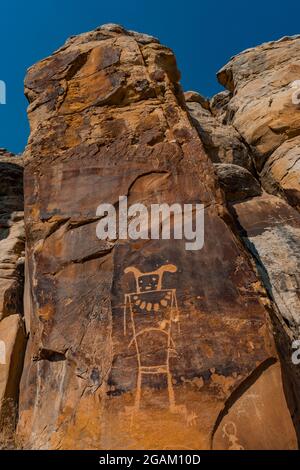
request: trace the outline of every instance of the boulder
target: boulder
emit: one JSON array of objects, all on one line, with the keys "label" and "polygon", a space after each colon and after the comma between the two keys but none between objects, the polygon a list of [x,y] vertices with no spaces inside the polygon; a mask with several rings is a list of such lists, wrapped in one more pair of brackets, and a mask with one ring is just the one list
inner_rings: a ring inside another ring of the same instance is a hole
[{"label": "boulder", "polygon": [[187,107],[193,123],[202,141],[207,154],[214,163],[230,163],[241,166],[253,172],[253,165],[249,150],[238,133],[233,126],[223,124],[221,114],[213,114],[208,104],[200,101],[192,95],[185,95],[187,100]]},{"label": "boulder", "polygon": [[267,161],[261,173],[261,180],[264,187],[269,193],[281,195],[283,197],[293,206],[300,210],[300,137],[296,137],[286,141],[274,151]]},{"label": "boulder", "polygon": [[208,99],[203,97],[200,93],[193,91],[186,91],[188,92],[184,92],[184,96],[186,103],[197,103],[201,105],[201,107],[207,110],[210,110],[210,104]]},{"label": "boulder", "polygon": [[262,190],[260,184],[252,174],[246,169],[240,166],[232,164],[222,163],[215,163],[214,168],[219,181],[221,187],[225,193],[226,200],[231,202],[241,200],[260,195],[262,194]]},{"label": "boulder", "polygon": [[229,103],[232,96],[231,92],[229,90],[225,90],[220,92],[213,96],[210,100],[210,109],[213,115],[219,119],[223,124],[226,124],[227,108],[228,103]]}]

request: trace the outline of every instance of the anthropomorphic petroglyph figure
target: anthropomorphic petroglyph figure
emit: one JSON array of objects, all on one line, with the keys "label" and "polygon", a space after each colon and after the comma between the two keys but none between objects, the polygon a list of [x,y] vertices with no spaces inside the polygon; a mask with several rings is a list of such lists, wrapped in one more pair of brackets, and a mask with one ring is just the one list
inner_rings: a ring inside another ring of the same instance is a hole
[{"label": "anthropomorphic petroglyph figure", "polygon": [[244,450],[243,446],[239,444],[237,434],[237,429],[235,423],[231,422],[225,423],[222,429],[223,433],[223,437],[227,437],[228,440],[230,445],[229,444],[228,450]]},{"label": "anthropomorphic petroglyph figure", "polygon": [[137,388],[134,409],[137,412],[140,408],[142,386],[143,378],[150,375],[165,375],[167,381],[169,404],[171,412],[178,412],[178,408],[175,403],[175,398],[170,369],[170,356],[176,355],[175,346],[172,336],[172,326],[176,325],[179,332],[179,313],[176,295],[176,289],[163,289],[162,285],[163,281],[163,277],[166,272],[173,273],[177,272],[177,267],[171,264],[167,264],[154,271],[144,273],[132,265],[124,270],[125,274],[131,273],[134,275],[136,287],[135,292],[131,293],[125,295],[124,323],[124,335],[127,335],[127,315],[130,315],[130,319],[132,332],[132,337],[129,343],[129,348],[135,346],[137,355],[138,367]]}]

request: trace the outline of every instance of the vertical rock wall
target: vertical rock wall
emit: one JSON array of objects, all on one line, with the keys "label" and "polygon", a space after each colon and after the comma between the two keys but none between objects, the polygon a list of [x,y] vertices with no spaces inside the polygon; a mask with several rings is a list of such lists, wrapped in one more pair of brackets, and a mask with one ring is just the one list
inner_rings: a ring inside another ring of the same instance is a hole
[{"label": "vertical rock wall", "polygon": [[[232,220],[226,209],[213,167],[189,118],[178,82],[179,75],[173,53],[153,38],[126,31],[117,26],[109,25],[73,38],[58,51],[29,70],[26,80],[31,134],[25,155],[25,215],[27,242],[26,324],[30,325],[30,337],[22,380],[18,436],[26,448],[51,449],[160,449],[259,448],[297,448],[296,437],[283,389],[280,366],[274,345],[269,317],[272,305],[257,276],[253,262],[231,227]],[[205,244],[201,251],[187,251],[184,240],[99,241],[96,236],[96,209],[100,203],[112,203],[118,211],[119,196],[127,195],[129,203],[202,203],[205,207]],[[252,419],[238,419],[242,415]]]},{"label": "vertical rock wall", "polygon": [[15,156],[0,148],[0,448],[9,448],[15,446],[14,433],[18,411],[19,384],[22,370],[26,339],[23,317],[24,256],[25,244],[23,213],[23,165],[22,158]]},{"label": "vertical rock wall", "polygon": [[[272,316],[276,331],[276,337],[283,361],[293,419],[299,434],[300,406],[299,396],[300,384],[300,373],[299,364],[292,360],[296,353],[295,345],[300,338],[300,254],[299,209],[300,155],[299,151],[300,117],[299,83],[300,71],[299,53],[300,49],[300,36],[295,36],[264,44],[246,51],[232,58],[218,73],[219,80],[228,90],[218,94],[208,102],[194,93],[186,93],[187,106],[211,159],[215,164],[215,169],[240,235],[255,261],[269,295],[276,307]],[[237,145],[236,135],[243,146]],[[252,169],[248,164],[250,158],[252,162]],[[233,153],[224,150],[231,148]]]}]

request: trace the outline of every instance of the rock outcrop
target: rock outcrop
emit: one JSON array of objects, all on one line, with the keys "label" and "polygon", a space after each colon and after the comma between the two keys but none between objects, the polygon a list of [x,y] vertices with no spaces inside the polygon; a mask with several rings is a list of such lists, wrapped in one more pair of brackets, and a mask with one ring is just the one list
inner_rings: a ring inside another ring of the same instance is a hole
[{"label": "rock outcrop", "polygon": [[[237,163],[244,168],[224,163],[226,159],[220,159],[223,163],[215,165],[219,180],[240,235],[256,263],[265,287],[276,306],[272,317],[275,325],[277,343],[283,359],[290,405],[295,425],[299,436],[300,406],[299,394],[300,386],[300,376],[299,365],[292,363],[293,345],[300,337],[300,254],[299,209],[300,157],[300,112],[299,87],[300,62],[299,58],[300,44],[300,37],[296,36],[265,44],[243,52],[230,60],[218,74],[219,81],[229,90],[220,93],[209,101],[203,99],[193,106],[203,108],[197,114],[189,101],[195,101],[196,93],[189,93],[186,97],[188,106],[192,119],[196,120],[196,128],[204,141],[212,141],[213,129],[222,125],[222,137],[218,144],[220,148],[228,148],[228,137],[234,128],[248,150],[248,156],[253,163],[253,175],[249,175],[247,157]],[[216,160],[208,145],[207,150],[212,162]]]},{"label": "rock outcrop", "polygon": [[219,163],[215,163],[214,166],[215,172],[218,178],[221,187],[224,191],[227,201],[240,201],[252,197],[257,196],[262,194],[262,189],[259,183],[255,177],[246,169],[238,165],[233,164]]},{"label": "rock outcrop", "polygon": [[259,270],[265,286],[277,307],[274,319],[277,343],[283,359],[290,405],[295,425],[299,434],[300,408],[299,392],[300,388],[300,374],[299,365],[292,362],[294,341],[300,340],[300,309],[299,290],[300,268],[300,214],[280,198],[264,194],[263,196],[236,203],[233,208],[242,231],[241,235],[246,245],[256,261]]},{"label": "rock outcrop", "polygon": [[[287,140],[275,150],[266,162],[261,173],[261,180],[264,187],[269,193],[283,196],[290,204],[299,209],[300,161],[300,137],[295,137],[295,138]],[[300,115],[300,108],[298,112]]]},{"label": "rock outcrop", "polygon": [[22,159],[0,148],[0,287],[0,448],[8,448],[14,445],[14,430],[17,416],[19,385],[22,370],[26,339],[23,321],[23,308],[24,258],[25,242],[23,212],[23,164]]},{"label": "rock outcrop", "polygon": [[267,191],[284,196],[289,203],[299,209],[300,191],[299,167],[300,155],[299,145],[300,125],[300,101],[299,97],[300,83],[300,36],[284,38],[276,42],[267,43],[255,48],[247,50],[236,56],[218,72],[219,81],[231,92],[232,97],[227,104],[226,117],[226,122],[235,128],[250,147],[257,171],[262,174],[262,182],[265,186]]},{"label": "rock outcrop", "polygon": [[[200,136],[207,154],[214,163],[220,163],[235,164],[243,167],[247,169],[251,172],[253,171],[253,165],[251,155],[241,136],[232,125],[223,125],[223,116],[221,110],[221,103],[223,108],[228,98],[224,101],[219,100],[217,105],[217,98],[212,104],[196,93],[186,92],[185,95],[186,103],[194,124]],[[214,112],[214,106],[219,110]]]},{"label": "rock outcrop", "polygon": [[[240,240],[232,217],[227,210],[213,166],[190,119],[179,83],[179,75],[173,53],[152,37],[129,32],[116,25],[107,25],[94,31],[72,38],[58,51],[29,70],[25,84],[28,98],[31,133],[25,156],[25,218],[27,241],[27,297],[25,314],[30,333],[21,385],[18,437],[25,448],[46,449],[205,449],[216,448],[295,449],[297,441],[284,391],[285,384],[273,339],[271,322],[276,316],[276,309],[259,279],[253,259]],[[204,203],[205,242],[202,250],[186,251],[185,240],[123,240],[119,233],[114,239],[100,241],[96,236],[97,223],[96,210],[100,203],[112,203],[119,213],[119,196],[128,196],[128,204],[143,203],[148,209],[152,203]],[[251,171],[247,147],[233,128],[230,138],[238,146],[237,157],[228,144],[223,152],[219,136],[214,146],[215,162],[244,164]],[[213,109],[221,115],[225,95],[215,99]],[[250,180],[255,194],[259,194],[259,184]]]}]

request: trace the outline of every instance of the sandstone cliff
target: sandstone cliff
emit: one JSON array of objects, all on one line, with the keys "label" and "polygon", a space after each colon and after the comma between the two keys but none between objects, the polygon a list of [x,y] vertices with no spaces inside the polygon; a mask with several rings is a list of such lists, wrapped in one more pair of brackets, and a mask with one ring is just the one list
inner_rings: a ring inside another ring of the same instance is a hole
[{"label": "sandstone cliff", "polygon": [[[300,62],[299,57],[300,37],[296,36],[268,43],[246,51],[232,58],[228,64],[222,68],[218,75],[219,80],[228,90],[217,95],[208,102],[194,93],[186,93],[187,105],[200,135],[206,143],[206,149],[213,162],[222,187],[230,204],[230,209],[238,225],[241,236],[256,262],[265,286],[276,306],[273,318],[275,322],[279,348],[284,361],[289,383],[288,389],[293,398],[292,413],[297,427],[300,419],[300,375],[299,366],[292,364],[293,344],[300,336],[300,250],[300,218],[299,214],[300,154],[299,138],[300,130],[300,112],[299,87]],[[232,138],[232,129],[248,149],[247,154],[254,166],[250,167],[243,150],[236,146],[236,137]],[[216,156],[216,140],[215,129],[223,129],[218,133],[218,149],[237,148],[237,155],[228,155],[219,150]]]},{"label": "sandstone cliff", "polygon": [[19,387],[19,383],[22,371],[26,340],[23,319],[23,297],[25,240],[23,216],[23,165],[22,158],[13,155],[3,149],[0,149],[0,179],[1,183],[0,190],[0,446],[5,448],[14,447],[14,436],[17,414]]},{"label": "sandstone cliff", "polygon": [[[220,82],[229,89],[208,100],[195,92],[182,93],[176,61],[172,51],[151,36],[130,32],[117,25],[108,25],[69,39],[61,49],[29,69],[25,82],[31,133],[25,153],[25,211],[26,245],[24,318],[29,339],[20,387],[18,445],[31,449],[296,449],[299,436],[299,371],[291,361],[292,341],[299,338],[299,175],[297,154],[299,118],[295,83],[299,69],[299,37],[289,38],[248,50],[232,59],[218,74]],[[205,241],[202,251],[186,251],[184,240],[124,240],[119,236],[104,242],[96,237],[97,207],[102,203],[112,203],[118,213],[120,195],[127,195],[129,204],[178,203],[204,203]],[[22,368],[25,335],[21,304],[12,302],[10,310],[4,306],[0,326],[11,338],[11,357],[16,370]],[[10,185],[2,191],[9,204],[4,235],[6,244],[24,240],[17,235],[22,199],[11,199]],[[11,280],[16,281],[15,270],[23,247],[19,245],[11,262]],[[14,404],[18,399],[19,371],[14,377]],[[22,275],[13,288],[22,293]],[[0,278],[0,294],[10,289]],[[6,368],[3,382],[7,383],[13,372]]]}]

